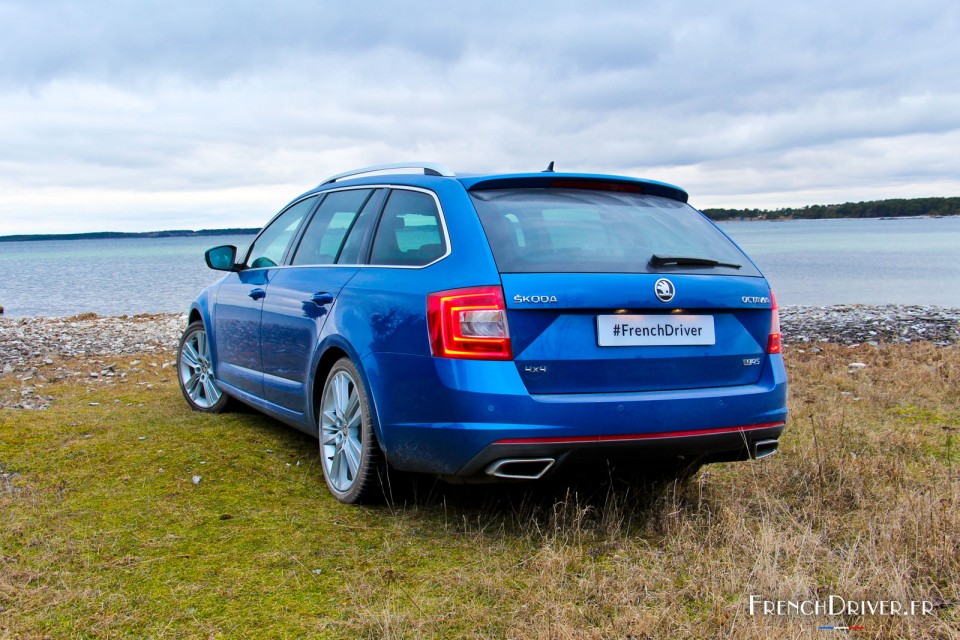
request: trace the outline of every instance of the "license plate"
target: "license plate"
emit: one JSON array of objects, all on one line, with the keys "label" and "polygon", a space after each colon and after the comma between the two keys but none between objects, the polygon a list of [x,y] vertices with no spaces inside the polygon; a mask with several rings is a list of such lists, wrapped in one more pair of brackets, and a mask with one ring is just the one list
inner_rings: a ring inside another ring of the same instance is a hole
[{"label": "license plate", "polygon": [[709,315],[597,315],[598,346],[670,346],[715,345],[714,317]]}]

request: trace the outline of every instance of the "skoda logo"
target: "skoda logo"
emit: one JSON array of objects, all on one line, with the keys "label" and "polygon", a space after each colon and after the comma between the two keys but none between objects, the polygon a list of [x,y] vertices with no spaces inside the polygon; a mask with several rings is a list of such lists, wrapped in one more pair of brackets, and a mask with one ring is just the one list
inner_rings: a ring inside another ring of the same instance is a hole
[{"label": "skoda logo", "polygon": [[671,301],[675,294],[675,288],[672,282],[667,279],[658,279],[655,284],[655,293],[658,299],[664,303]]}]

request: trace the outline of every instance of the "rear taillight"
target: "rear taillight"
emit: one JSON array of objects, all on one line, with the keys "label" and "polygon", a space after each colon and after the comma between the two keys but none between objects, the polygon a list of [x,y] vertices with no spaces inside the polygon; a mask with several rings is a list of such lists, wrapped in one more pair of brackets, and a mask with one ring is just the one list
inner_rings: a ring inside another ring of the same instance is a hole
[{"label": "rear taillight", "polygon": [[475,359],[506,360],[513,358],[506,315],[506,308],[502,288],[498,286],[485,286],[431,293],[427,297],[427,317],[432,353],[437,357]]},{"label": "rear taillight", "polygon": [[777,354],[782,352],[782,339],[779,312],[775,297],[771,290],[772,312],[771,325],[768,338],[767,351],[768,354]]}]

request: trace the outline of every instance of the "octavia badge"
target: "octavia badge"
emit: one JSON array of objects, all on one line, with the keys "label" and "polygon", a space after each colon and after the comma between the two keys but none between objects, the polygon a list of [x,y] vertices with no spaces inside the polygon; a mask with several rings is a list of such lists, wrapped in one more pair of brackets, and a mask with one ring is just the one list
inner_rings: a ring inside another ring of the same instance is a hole
[{"label": "octavia badge", "polygon": [[675,294],[675,288],[672,282],[667,279],[658,279],[655,284],[655,293],[658,299],[663,302],[670,302],[673,298]]}]

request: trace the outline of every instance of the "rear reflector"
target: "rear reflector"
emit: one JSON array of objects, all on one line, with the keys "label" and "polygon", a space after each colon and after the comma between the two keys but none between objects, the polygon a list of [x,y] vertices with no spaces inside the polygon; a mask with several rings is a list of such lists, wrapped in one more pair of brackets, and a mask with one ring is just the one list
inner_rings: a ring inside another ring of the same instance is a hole
[{"label": "rear reflector", "polygon": [[774,293],[771,290],[772,311],[771,326],[768,338],[767,351],[768,354],[778,354],[782,352],[782,337],[780,323],[779,312]]},{"label": "rear reflector", "polygon": [[500,360],[508,360],[513,358],[506,315],[506,308],[502,288],[498,286],[483,286],[432,293],[427,296],[427,319],[433,356],[452,358]]},{"label": "rear reflector", "polygon": [[504,445],[545,444],[579,444],[621,442],[705,436],[747,432],[785,426],[785,422],[772,422],[758,424],[738,426],[667,432],[661,432],[634,434],[597,435],[562,437],[509,438],[498,440],[493,444]]}]

